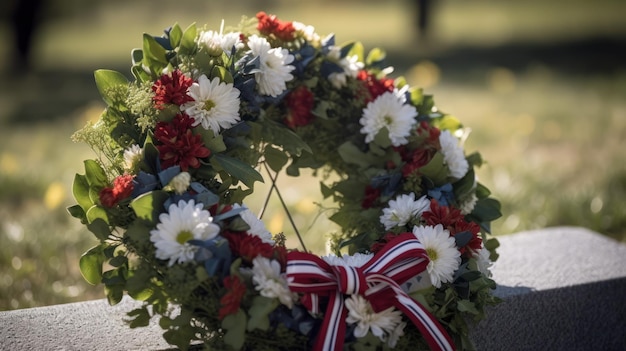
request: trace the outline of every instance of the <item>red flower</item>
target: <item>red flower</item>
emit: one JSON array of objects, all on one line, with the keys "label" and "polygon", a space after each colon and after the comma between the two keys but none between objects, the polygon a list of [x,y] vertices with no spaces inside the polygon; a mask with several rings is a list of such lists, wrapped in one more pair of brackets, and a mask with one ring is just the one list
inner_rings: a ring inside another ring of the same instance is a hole
[{"label": "red flower", "polygon": [[156,81],[152,87],[152,90],[155,94],[153,100],[155,108],[160,109],[164,109],[166,104],[182,105],[186,102],[193,101],[193,98],[187,95],[188,88],[193,84],[193,80],[183,75],[179,70],[174,70],[171,75],[164,74]]},{"label": "red flower", "polygon": [[366,104],[374,100],[379,96],[386,92],[393,92],[394,88],[394,83],[393,79],[385,78],[378,79],[375,75],[364,70],[360,70],[357,75],[357,79],[363,82],[369,93],[369,98],[366,99]]},{"label": "red flower", "polygon": [[466,232],[470,232],[472,235],[472,237],[468,243],[464,246],[458,249],[463,256],[467,253],[469,248],[473,251],[477,251],[481,249],[482,243],[482,239],[479,234],[480,230],[480,226],[474,222],[468,222],[463,220],[458,222],[457,222],[454,228],[454,232],[453,236],[459,233]]},{"label": "red flower", "polygon": [[259,21],[257,27],[260,33],[267,36],[274,36],[278,39],[284,41],[291,41],[295,39],[295,34],[296,30],[293,26],[292,22],[283,22],[279,20],[273,15],[268,15],[262,11],[256,14],[256,16]]},{"label": "red flower", "polygon": [[154,133],[155,138],[160,144],[155,146],[159,152],[161,163],[163,169],[179,164],[183,171],[187,171],[189,167],[193,168],[197,168],[201,165],[199,159],[208,157],[210,154],[210,150],[204,146],[201,135],[194,135],[191,130],[193,120],[185,114],[179,114],[170,122],[161,122],[157,123]]},{"label": "red flower", "polygon": [[463,220],[463,216],[460,211],[460,210],[452,207],[444,206],[440,206],[436,199],[431,199],[430,210],[426,211],[422,214],[422,218],[425,220],[427,225],[434,226],[440,223],[444,228],[449,230],[454,227],[457,222]]},{"label": "red flower", "polygon": [[380,189],[372,187],[371,185],[367,185],[367,186],[365,190],[365,195],[362,201],[361,205],[364,209],[368,209],[374,206],[374,204],[378,199],[380,197],[381,191]]},{"label": "red flower", "polygon": [[467,231],[471,233],[472,237],[468,243],[459,249],[462,255],[467,253],[468,248],[476,251],[481,248],[482,239],[479,235],[480,230],[480,226],[473,222],[466,221],[460,210],[456,208],[447,206],[440,206],[436,199],[431,199],[430,211],[423,212],[422,217],[426,222],[427,225],[433,226],[440,224],[450,232],[451,236]]},{"label": "red flower", "polygon": [[426,122],[421,122],[416,131],[416,134],[422,138],[423,142],[416,148],[410,149],[406,146],[402,146],[395,149],[400,155],[405,164],[402,168],[402,173],[404,177],[408,177],[411,175],[419,175],[419,169],[429,163],[436,152],[440,149],[439,140],[440,131],[438,128],[431,126]]},{"label": "red flower", "polygon": [[288,94],[285,98],[285,103],[287,107],[287,112],[286,123],[290,128],[294,128],[298,126],[303,126],[308,124],[316,117],[311,113],[315,102],[313,93],[305,86],[299,86]]},{"label": "red flower", "polygon": [[220,309],[218,318],[221,320],[226,317],[226,316],[237,312],[239,308],[246,291],[246,286],[239,277],[235,276],[228,276],[223,279],[224,286],[227,290],[226,294],[220,299],[220,303],[222,307]]},{"label": "red flower", "polygon": [[221,235],[225,237],[229,242],[229,246],[233,255],[241,257],[244,262],[251,263],[254,258],[258,256],[265,257],[270,259],[275,257],[274,248],[272,245],[264,242],[257,236],[251,235],[244,232],[234,232],[224,231]]},{"label": "red flower", "polygon": [[134,176],[126,174],[116,177],[113,183],[113,187],[106,187],[101,190],[99,194],[99,198],[102,205],[106,207],[110,208],[116,205],[121,201],[131,196],[134,186],[132,182]]}]

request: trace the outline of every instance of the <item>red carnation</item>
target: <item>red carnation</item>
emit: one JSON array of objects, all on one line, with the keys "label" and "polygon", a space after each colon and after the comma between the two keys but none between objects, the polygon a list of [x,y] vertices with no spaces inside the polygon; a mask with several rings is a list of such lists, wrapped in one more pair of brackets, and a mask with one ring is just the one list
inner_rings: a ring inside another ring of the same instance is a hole
[{"label": "red carnation", "polygon": [[381,190],[377,188],[372,187],[371,185],[367,185],[366,189],[365,190],[365,195],[362,201],[361,205],[364,209],[368,209],[374,206],[374,203],[379,199],[381,192]]},{"label": "red carnation", "polygon": [[178,70],[174,70],[171,75],[164,74],[156,81],[152,87],[152,90],[155,94],[153,100],[155,108],[160,109],[164,109],[166,104],[170,104],[181,105],[194,99],[187,95],[188,88],[193,84],[193,80],[185,76]]},{"label": "red carnation", "polygon": [[210,155],[210,150],[204,146],[201,135],[194,135],[191,130],[193,120],[185,114],[179,114],[170,122],[161,122],[157,123],[154,133],[155,138],[160,144],[155,146],[159,152],[161,163],[163,169],[179,164],[183,171],[187,171],[189,167],[193,168],[197,168],[201,165],[199,159],[205,158]]},{"label": "red carnation", "polygon": [[285,102],[287,109],[286,123],[290,128],[294,128],[298,126],[303,126],[308,124],[316,117],[311,113],[315,102],[313,93],[305,86],[299,86],[288,94],[285,98]]},{"label": "red carnation", "polygon": [[411,149],[406,146],[401,146],[396,149],[405,163],[401,170],[404,177],[408,177],[411,175],[417,175],[420,168],[428,164],[437,151],[440,149],[439,140],[440,130],[435,127],[431,126],[426,122],[421,122],[416,131],[416,134],[423,139],[423,141],[418,148]]},{"label": "red carnation", "polygon": [[454,228],[455,224],[460,221],[463,220],[463,216],[460,210],[452,207],[445,206],[441,206],[436,199],[431,199],[430,210],[426,211],[422,214],[422,218],[425,220],[427,225],[434,226],[440,224],[446,229],[450,230]]},{"label": "red carnation", "polygon": [[474,222],[469,222],[464,220],[460,220],[454,227],[454,231],[453,236],[459,233],[466,232],[470,232],[472,235],[472,237],[468,243],[464,246],[458,249],[463,256],[467,253],[469,248],[473,251],[479,251],[482,246],[482,239],[479,234],[480,230],[480,226]]},{"label": "red carnation", "polygon": [[260,33],[266,36],[273,36],[280,40],[285,41],[291,41],[295,39],[295,29],[293,26],[292,22],[285,22],[278,20],[276,16],[272,15],[268,15],[262,11],[256,14],[256,16],[259,21],[257,27]]},{"label": "red carnation", "polygon": [[462,255],[466,253],[468,248],[476,251],[481,248],[482,239],[479,235],[480,230],[480,226],[473,222],[467,222],[459,209],[452,207],[439,205],[436,199],[431,200],[430,210],[423,213],[422,217],[426,222],[427,225],[433,226],[440,224],[449,231],[451,236],[467,231],[471,233],[472,237],[468,243],[459,249]]},{"label": "red carnation", "polygon": [[386,78],[382,78],[378,79],[375,75],[364,70],[360,70],[357,75],[357,79],[363,82],[369,93],[369,98],[366,99],[366,104],[374,100],[379,96],[386,92],[393,92],[394,88],[394,83],[393,79]]},{"label": "red carnation", "polygon": [[224,319],[227,315],[233,314],[237,312],[240,306],[242,300],[246,292],[246,286],[239,277],[235,276],[228,276],[223,279],[224,286],[227,290],[226,294],[220,299],[220,303],[222,307],[220,308],[218,317],[220,320]]},{"label": "red carnation", "polygon": [[251,235],[244,232],[233,232],[225,231],[221,234],[229,241],[229,246],[233,255],[241,257],[244,262],[251,263],[254,258],[258,256],[269,258],[274,258],[274,250],[273,246],[262,241],[262,239],[257,236]]},{"label": "red carnation", "polygon": [[134,186],[132,182],[134,176],[126,174],[116,177],[113,183],[113,187],[106,187],[101,190],[99,194],[99,198],[102,205],[106,207],[110,208],[116,205],[121,201],[131,196]]}]

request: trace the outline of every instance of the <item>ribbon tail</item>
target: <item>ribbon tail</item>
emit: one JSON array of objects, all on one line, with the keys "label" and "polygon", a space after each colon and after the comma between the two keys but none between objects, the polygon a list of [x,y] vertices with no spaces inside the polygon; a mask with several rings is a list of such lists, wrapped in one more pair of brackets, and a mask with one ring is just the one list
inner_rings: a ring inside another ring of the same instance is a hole
[{"label": "ribbon tail", "polygon": [[314,351],[329,351],[342,350],[345,339],[346,325],[345,321],[347,313],[347,311],[344,307],[344,302],[342,294],[338,291],[335,294],[330,296],[325,314],[323,323],[319,330],[317,339],[314,346]]},{"label": "ribbon tail", "polygon": [[455,349],[454,343],[450,337],[433,315],[417,302],[405,294],[396,294],[396,302],[395,307],[403,311],[407,317],[409,317],[414,324],[423,335],[431,350],[436,351],[454,351]]}]

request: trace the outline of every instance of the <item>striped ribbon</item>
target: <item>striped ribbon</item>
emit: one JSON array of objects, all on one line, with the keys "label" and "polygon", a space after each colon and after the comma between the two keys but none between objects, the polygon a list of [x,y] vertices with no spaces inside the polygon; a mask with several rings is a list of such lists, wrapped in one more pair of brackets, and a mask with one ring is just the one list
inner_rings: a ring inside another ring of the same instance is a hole
[{"label": "striped ribbon", "polygon": [[328,300],[323,322],[314,346],[314,351],[325,351],[342,350],[345,338],[347,309],[344,304],[344,295],[359,294],[369,301],[376,313],[393,306],[400,310],[409,318],[422,334],[432,350],[454,350],[453,342],[447,333],[433,316],[421,305],[402,290],[400,285],[425,270],[429,262],[425,249],[412,233],[405,233],[397,236],[378,252],[362,267],[333,266],[327,263],[315,255],[302,252],[290,252],[287,256],[287,272],[289,288],[295,292],[303,294],[302,302],[314,315],[319,313],[320,298],[327,298]]}]

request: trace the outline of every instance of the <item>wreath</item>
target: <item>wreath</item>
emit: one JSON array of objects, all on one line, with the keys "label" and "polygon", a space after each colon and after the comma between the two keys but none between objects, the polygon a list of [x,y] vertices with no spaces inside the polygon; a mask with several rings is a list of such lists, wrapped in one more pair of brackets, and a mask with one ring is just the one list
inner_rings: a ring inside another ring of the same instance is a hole
[{"label": "wreath", "polygon": [[[125,294],[144,303],[128,313],[130,328],[146,326],[155,315],[167,342],[182,349],[259,350],[472,349],[467,323],[483,319],[486,306],[498,303],[488,266],[496,259],[497,240],[488,237],[491,222],[500,216],[500,205],[477,180],[473,169],[483,163],[479,153],[466,155],[461,144],[466,132],[459,120],[436,109],[433,98],[400,77],[392,79],[382,49],[366,52],[358,41],[337,46],[333,35],[321,38],[312,27],[296,22],[285,22],[262,12],[230,29],[211,30],[192,25],[183,30],[177,23],[159,36],[143,34],[143,47],[132,51],[132,80],[113,70],[96,70],[95,83],[106,105],[99,119],[73,134],[74,140],[89,144],[97,158],[84,161],[84,174],[76,174],[72,188],[77,204],[68,209],[100,242],[82,255],[78,264],[85,279],[92,284],[103,284],[109,304],[117,304]],[[311,168],[321,175],[321,193],[338,205],[329,218],[341,228],[331,237],[334,254],[321,257],[305,250],[286,248],[283,234],[272,235],[243,201],[263,179],[260,168],[298,177],[300,169]]]}]

